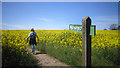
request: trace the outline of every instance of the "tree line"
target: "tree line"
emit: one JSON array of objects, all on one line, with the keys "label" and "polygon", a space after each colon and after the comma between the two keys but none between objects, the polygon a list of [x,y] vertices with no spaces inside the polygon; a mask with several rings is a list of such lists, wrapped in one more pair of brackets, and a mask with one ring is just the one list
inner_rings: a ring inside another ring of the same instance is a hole
[{"label": "tree line", "polygon": [[[110,25],[109,29],[112,30],[120,30],[120,25],[115,24],[111,24],[113,25]],[[103,29],[106,30],[108,29]]]}]

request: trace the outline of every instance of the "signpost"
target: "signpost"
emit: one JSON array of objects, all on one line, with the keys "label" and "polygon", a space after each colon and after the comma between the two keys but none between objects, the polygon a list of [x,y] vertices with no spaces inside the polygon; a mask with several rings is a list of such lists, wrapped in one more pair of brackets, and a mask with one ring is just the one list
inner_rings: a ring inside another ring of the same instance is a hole
[{"label": "signpost", "polygon": [[84,17],[82,20],[82,25],[74,25],[70,24],[69,26],[69,30],[77,32],[82,33],[82,64],[83,68],[90,68],[91,66],[91,35],[94,36],[95,36],[96,30],[96,26],[95,25],[91,25],[91,19],[88,17]]}]

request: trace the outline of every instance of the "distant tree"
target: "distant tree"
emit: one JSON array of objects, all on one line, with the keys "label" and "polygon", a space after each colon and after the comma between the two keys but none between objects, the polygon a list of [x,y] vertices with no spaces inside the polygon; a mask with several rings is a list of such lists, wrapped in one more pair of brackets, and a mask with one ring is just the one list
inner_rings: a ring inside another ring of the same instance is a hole
[{"label": "distant tree", "polygon": [[117,24],[113,24],[111,25],[110,26],[110,30],[117,30]]},{"label": "distant tree", "polygon": [[120,30],[120,24],[118,27],[118,30]]},{"label": "distant tree", "polygon": [[103,29],[106,30],[108,29]]}]

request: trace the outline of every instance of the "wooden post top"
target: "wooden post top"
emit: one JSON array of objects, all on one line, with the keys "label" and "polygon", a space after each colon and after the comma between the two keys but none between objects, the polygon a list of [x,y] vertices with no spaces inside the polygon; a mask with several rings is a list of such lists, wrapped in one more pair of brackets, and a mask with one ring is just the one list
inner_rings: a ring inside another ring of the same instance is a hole
[{"label": "wooden post top", "polygon": [[91,18],[87,16],[87,17],[82,18],[84,19],[87,20],[85,19],[89,19]]},{"label": "wooden post top", "polygon": [[83,21],[87,20],[91,20],[90,17],[86,16],[88,17],[85,17],[81,20]]}]

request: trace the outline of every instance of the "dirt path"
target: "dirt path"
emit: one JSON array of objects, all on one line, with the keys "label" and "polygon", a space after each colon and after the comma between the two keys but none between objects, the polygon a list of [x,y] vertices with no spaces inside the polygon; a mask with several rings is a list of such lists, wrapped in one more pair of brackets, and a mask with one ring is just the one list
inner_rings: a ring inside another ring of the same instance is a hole
[{"label": "dirt path", "polygon": [[[59,61],[53,57],[52,57],[47,54],[41,53],[40,51],[36,50],[35,49],[36,55],[32,55],[38,60],[38,64],[41,66],[66,66],[68,68],[68,64],[67,66],[66,64]],[[32,51],[32,50],[29,46],[27,50],[30,52]]]}]

